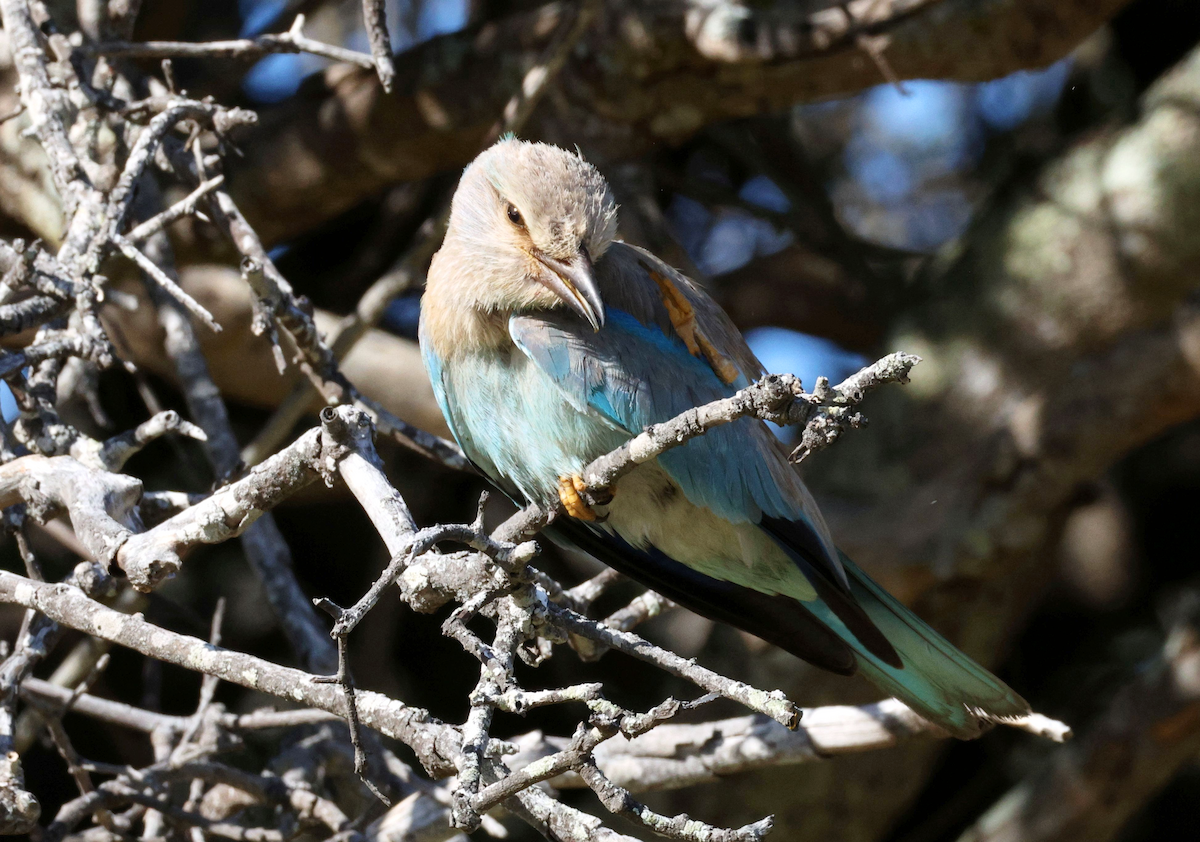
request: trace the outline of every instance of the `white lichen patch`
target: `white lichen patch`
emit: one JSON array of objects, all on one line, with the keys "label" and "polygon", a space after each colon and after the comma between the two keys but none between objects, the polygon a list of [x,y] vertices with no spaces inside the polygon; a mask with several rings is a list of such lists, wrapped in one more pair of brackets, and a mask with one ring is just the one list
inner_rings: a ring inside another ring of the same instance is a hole
[{"label": "white lichen patch", "polygon": [[209,672],[218,665],[218,651],[211,647],[206,646],[188,652],[187,665],[191,668],[201,672]]},{"label": "white lichen patch", "polygon": [[424,565],[420,564],[413,564],[406,568],[399,578],[408,589],[417,590],[423,590],[429,586],[429,577],[428,572]]},{"label": "white lichen patch", "polygon": [[94,627],[98,636],[108,639],[120,638],[126,624],[127,618],[114,612],[104,611],[96,614],[94,618]]},{"label": "white lichen patch", "polygon": [[205,543],[217,543],[227,537],[229,532],[228,522],[232,515],[219,505],[212,510],[206,512],[204,517],[198,520],[195,525],[196,530],[199,541]]},{"label": "white lichen patch", "polygon": [[17,584],[14,595],[16,600],[19,604],[28,606],[32,604],[37,590],[32,585],[25,583]]}]

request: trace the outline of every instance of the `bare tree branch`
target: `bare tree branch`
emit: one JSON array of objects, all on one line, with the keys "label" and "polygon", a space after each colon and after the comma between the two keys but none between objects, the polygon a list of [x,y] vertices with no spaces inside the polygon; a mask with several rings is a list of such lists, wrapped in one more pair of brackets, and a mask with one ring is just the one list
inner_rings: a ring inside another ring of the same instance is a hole
[{"label": "bare tree branch", "polygon": [[253,60],[271,53],[308,53],[332,60],[374,69],[375,63],[371,56],[331,44],[326,44],[307,37],[303,33],[305,15],[298,15],[288,31],[281,33],[268,33],[249,39],[195,43],[154,41],[146,42],[111,41],[99,43],[86,48],[91,54],[135,58],[165,58],[188,57],[192,58],[219,57],[247,60]]}]

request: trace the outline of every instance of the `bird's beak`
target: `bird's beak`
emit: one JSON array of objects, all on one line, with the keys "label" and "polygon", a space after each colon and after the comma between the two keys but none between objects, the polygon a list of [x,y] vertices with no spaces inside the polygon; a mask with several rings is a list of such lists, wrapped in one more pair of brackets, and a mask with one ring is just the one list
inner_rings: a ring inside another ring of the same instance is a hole
[{"label": "bird's beak", "polygon": [[578,253],[568,260],[559,260],[540,253],[533,256],[550,270],[539,279],[568,306],[587,321],[598,332],[605,322],[605,310],[596,282],[593,267],[586,248],[581,247]]}]

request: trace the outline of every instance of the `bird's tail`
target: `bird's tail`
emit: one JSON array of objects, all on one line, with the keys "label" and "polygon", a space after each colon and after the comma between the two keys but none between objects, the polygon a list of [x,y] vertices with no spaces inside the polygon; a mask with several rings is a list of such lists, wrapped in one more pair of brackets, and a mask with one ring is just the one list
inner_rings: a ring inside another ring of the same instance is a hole
[{"label": "bird's tail", "polygon": [[796,562],[795,575],[805,576],[817,592],[816,598],[804,602],[777,594],[773,595],[712,578],[671,559],[654,548],[634,548],[614,534],[599,532],[578,521],[562,519],[548,530],[554,539],[583,550],[671,599],[707,617],[742,628],[806,660],[843,675],[860,670],[872,682],[954,736],[965,739],[977,737],[989,722],[1010,723],[1061,741],[1068,732],[1062,724],[1048,721],[1049,730],[1038,730],[1042,718],[1030,714],[1029,705],[1009,687],[954,646],[885,591],[841,553],[850,595],[774,529],[770,533]]},{"label": "bird's tail", "polygon": [[[953,645],[888,593],[842,553],[841,557],[854,598],[898,653],[903,664],[900,668],[885,663],[848,634],[841,635],[854,649],[861,672],[883,690],[901,700],[920,714],[957,737],[967,739],[978,736],[984,723],[1018,723],[1032,713],[1027,702],[1003,682]],[[840,633],[843,627],[837,617],[822,617]]]}]

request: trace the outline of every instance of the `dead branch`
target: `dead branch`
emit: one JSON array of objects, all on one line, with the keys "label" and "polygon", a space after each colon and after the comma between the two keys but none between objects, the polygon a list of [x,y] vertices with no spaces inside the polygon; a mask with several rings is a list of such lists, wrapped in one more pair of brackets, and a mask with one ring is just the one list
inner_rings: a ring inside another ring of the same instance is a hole
[{"label": "dead branch", "polygon": [[386,93],[391,93],[395,74],[390,38],[388,33],[384,0],[363,0],[363,21],[368,34],[372,61],[382,88]]},{"label": "dead branch", "polygon": [[85,49],[90,54],[145,59],[165,59],[181,57],[198,58],[218,57],[250,61],[271,53],[308,53],[332,60],[369,68],[375,67],[372,56],[309,38],[303,34],[305,15],[298,15],[289,29],[282,33],[268,33],[249,39],[195,43],[155,41],[144,42],[108,41],[89,46]]}]

